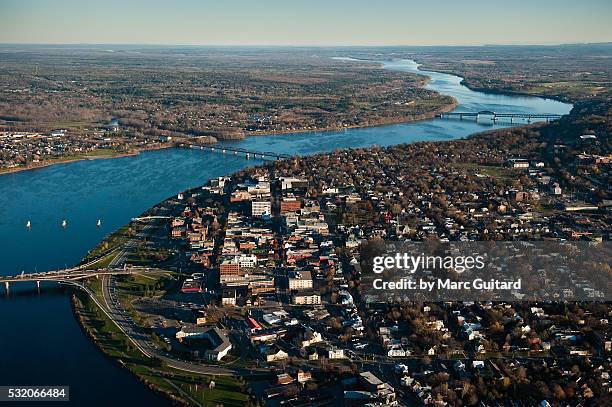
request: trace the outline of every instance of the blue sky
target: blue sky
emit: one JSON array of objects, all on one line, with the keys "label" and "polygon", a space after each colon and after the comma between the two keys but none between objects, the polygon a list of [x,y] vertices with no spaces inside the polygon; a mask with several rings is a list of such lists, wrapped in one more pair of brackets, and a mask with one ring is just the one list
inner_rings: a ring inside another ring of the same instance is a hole
[{"label": "blue sky", "polygon": [[544,44],[612,41],[612,0],[505,0],[455,0],[404,1],[394,0],[307,0],[243,0],[165,0],[0,0],[0,43],[62,43],[260,45],[417,45]]}]

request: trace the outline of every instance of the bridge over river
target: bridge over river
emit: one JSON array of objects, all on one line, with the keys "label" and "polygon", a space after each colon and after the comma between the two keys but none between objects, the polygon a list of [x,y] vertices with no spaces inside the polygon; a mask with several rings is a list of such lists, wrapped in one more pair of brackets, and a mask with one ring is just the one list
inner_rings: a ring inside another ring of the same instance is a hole
[{"label": "bridge over river", "polygon": [[510,119],[511,124],[514,119],[519,119],[526,120],[530,123],[532,119],[545,120],[547,121],[556,120],[563,116],[559,114],[545,113],[500,113],[488,110],[484,110],[476,112],[456,112],[442,113],[436,116],[442,118],[458,118],[461,120],[464,118],[473,118],[478,121],[481,117],[485,118],[489,118],[494,122],[501,118]]},{"label": "bridge over river", "polygon": [[250,159],[250,158],[266,160],[279,160],[293,157],[291,155],[274,152],[265,152],[246,149],[245,148],[224,146],[220,145],[185,144],[181,144],[180,147],[203,150],[213,152],[218,152],[222,154],[231,153],[234,155],[244,155],[245,158]]},{"label": "bridge over river", "polygon": [[27,282],[36,283],[37,287],[40,288],[40,283],[45,281],[71,284],[87,278],[104,276],[137,274],[155,271],[169,272],[167,270],[139,267],[127,267],[125,268],[84,269],[74,268],[54,271],[31,273],[27,274],[23,273],[18,275],[0,277],[0,284],[3,284],[7,293],[9,293],[10,285],[14,283],[20,283]]}]

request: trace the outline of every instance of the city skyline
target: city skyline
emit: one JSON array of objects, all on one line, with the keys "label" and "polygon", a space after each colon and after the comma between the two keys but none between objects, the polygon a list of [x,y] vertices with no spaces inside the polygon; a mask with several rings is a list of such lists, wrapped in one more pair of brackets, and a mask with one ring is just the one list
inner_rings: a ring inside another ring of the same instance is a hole
[{"label": "city skyline", "polygon": [[612,42],[612,30],[608,23],[612,14],[612,2],[593,0],[587,4],[564,1],[515,2],[511,9],[496,1],[473,0],[458,8],[456,3],[444,0],[429,4],[389,0],[383,8],[364,1],[309,2],[297,1],[289,4],[274,0],[262,5],[244,1],[218,2],[182,0],[170,4],[158,1],[146,2],[139,0],[82,3],[71,0],[50,2],[34,0],[17,1],[3,0],[0,4],[0,43],[78,44],[221,45],[339,46],[346,45],[385,46],[396,45],[475,45],[500,44],[515,45]]}]

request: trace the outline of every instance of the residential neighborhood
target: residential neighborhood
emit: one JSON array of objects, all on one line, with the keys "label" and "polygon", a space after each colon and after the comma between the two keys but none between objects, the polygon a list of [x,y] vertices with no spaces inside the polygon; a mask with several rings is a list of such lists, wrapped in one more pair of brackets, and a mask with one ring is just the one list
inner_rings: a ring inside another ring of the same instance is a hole
[{"label": "residential neighborhood", "polygon": [[[485,136],[442,146],[423,143],[379,149],[356,149],[278,162],[213,180],[208,185],[182,193],[167,202],[176,214],[169,222],[169,236],[184,252],[192,278],[184,279],[181,297],[210,315],[205,323],[197,325],[195,314],[176,335],[186,338],[178,347],[198,360],[215,351],[218,341],[210,340],[203,356],[201,340],[185,337],[185,332],[225,329],[234,345],[232,354],[214,353],[231,365],[235,357],[251,366],[267,368],[277,372],[278,380],[257,385],[263,399],[315,399],[323,406],[328,398],[343,397],[344,405],[455,405],[459,399],[468,404],[485,397],[555,402],[569,397],[588,405],[596,393],[600,397],[612,391],[609,376],[612,342],[609,307],[601,303],[515,302],[411,302],[367,301],[360,284],[368,248],[376,245],[377,239],[420,241],[539,240],[549,242],[585,242],[605,244],[609,239],[609,201],[589,195],[587,186],[559,174],[550,163],[561,150],[566,155],[572,147],[555,147],[534,155],[522,132],[513,132],[514,142],[493,149]],[[565,165],[577,174],[589,173],[588,182],[598,183],[609,176],[609,162],[601,161],[586,168],[580,154]],[[587,201],[592,208],[568,210],[566,205]],[[600,286],[587,287],[598,296]],[[298,376],[308,374],[309,380],[301,383]],[[416,182],[406,182],[407,173]]]}]

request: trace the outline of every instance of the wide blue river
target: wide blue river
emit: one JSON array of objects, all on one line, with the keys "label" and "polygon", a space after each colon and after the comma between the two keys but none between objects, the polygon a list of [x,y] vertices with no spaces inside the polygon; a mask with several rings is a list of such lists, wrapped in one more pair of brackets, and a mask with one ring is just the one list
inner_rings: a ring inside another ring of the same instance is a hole
[{"label": "wide blue river", "polygon": [[[74,265],[105,236],[156,203],[184,189],[206,183],[209,179],[236,171],[262,162],[237,156],[184,149],[167,149],[142,153],[138,156],[60,164],[36,170],[0,175],[0,275],[11,275],[23,272],[44,271]],[[83,335],[72,315],[67,292],[52,285],[44,286],[41,294],[36,293],[34,285],[14,284],[7,296],[0,287],[0,385],[71,385],[71,398],[80,405],[108,405],[114,402],[160,405],[168,405],[165,400],[149,391],[128,373],[105,358]],[[347,147],[384,146],[426,140],[448,140],[507,125],[499,123],[435,119],[426,121],[341,131],[250,137],[243,140],[223,142],[228,145],[261,151],[306,155]],[[455,97],[459,103],[456,111],[481,111],[567,114],[571,105],[548,99],[487,94],[472,91],[460,84],[462,78],[452,75],[418,70],[418,65],[412,60],[385,62],[386,69],[424,74],[432,78],[427,88]],[[65,229],[60,226],[63,219],[69,224]],[[30,231],[25,226],[29,220],[33,226]],[[98,219],[102,221],[101,227],[95,226]]]}]

